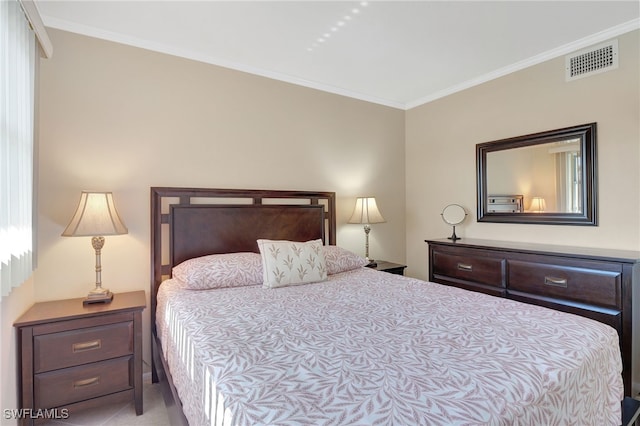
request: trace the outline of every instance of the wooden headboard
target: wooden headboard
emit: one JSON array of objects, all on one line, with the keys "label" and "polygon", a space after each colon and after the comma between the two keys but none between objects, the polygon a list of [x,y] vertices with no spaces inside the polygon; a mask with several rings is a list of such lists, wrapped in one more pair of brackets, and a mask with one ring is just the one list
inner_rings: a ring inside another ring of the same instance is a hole
[{"label": "wooden headboard", "polygon": [[336,245],[335,192],[226,189],[212,189],[151,187],[151,327],[155,335],[156,295],[162,281],[170,277],[173,266],[187,259],[206,255],[233,252],[258,252],[256,240],[260,238],[305,241],[320,238],[328,245]]}]

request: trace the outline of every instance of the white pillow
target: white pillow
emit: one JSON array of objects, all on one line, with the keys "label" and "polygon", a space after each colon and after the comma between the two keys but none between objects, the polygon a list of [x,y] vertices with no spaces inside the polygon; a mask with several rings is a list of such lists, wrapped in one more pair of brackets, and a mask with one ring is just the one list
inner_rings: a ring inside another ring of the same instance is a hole
[{"label": "white pillow", "polygon": [[330,275],[363,267],[368,263],[366,259],[348,250],[337,246],[330,245],[328,246],[323,246],[323,250],[327,269],[327,274]]},{"label": "white pillow", "polygon": [[254,285],[262,283],[262,262],[259,253],[241,253],[233,253],[210,255],[187,260],[172,268],[172,276],[182,283],[182,287],[197,290]]},{"label": "white pillow", "polygon": [[263,288],[274,288],[323,281],[327,280],[327,270],[322,248],[323,244],[321,239],[304,242],[298,242],[279,240],[272,240],[258,239],[257,243],[260,251],[263,267]]}]

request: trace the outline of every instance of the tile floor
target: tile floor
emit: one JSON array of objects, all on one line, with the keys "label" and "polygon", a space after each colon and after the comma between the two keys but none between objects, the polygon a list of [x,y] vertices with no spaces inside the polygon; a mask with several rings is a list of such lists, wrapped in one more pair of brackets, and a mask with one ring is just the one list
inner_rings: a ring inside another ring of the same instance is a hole
[{"label": "tile floor", "polygon": [[76,413],[67,419],[51,421],[45,423],[46,426],[171,426],[168,417],[161,390],[158,384],[152,384],[150,374],[143,377],[143,415],[136,416],[133,402],[129,403],[122,403],[109,405]]}]

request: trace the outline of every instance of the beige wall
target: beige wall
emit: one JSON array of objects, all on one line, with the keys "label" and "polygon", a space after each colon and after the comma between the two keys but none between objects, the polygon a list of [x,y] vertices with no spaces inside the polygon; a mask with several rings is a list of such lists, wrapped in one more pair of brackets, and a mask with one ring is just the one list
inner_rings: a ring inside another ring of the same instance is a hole
[{"label": "beige wall", "polygon": [[[30,278],[19,287],[15,288],[9,295],[0,299],[0,324],[1,324],[0,335],[0,409],[9,409],[18,408],[17,403],[17,378],[16,374],[17,368],[16,345],[16,334],[12,323],[34,302],[34,285],[33,278]],[[0,424],[15,424],[15,420],[8,420],[4,418],[4,412],[0,412]]]},{"label": "beige wall", "polygon": [[[102,251],[103,285],[115,292],[149,288],[149,187],[170,186],[335,191],[337,196],[338,244],[364,255],[364,233],[361,226],[346,224],[358,195],[376,195],[387,223],[375,225],[371,235],[371,251],[376,257],[398,261],[405,260],[404,187],[404,111],[397,110],[197,62],[55,30],[49,30],[56,51],[52,59],[41,61],[39,204],[39,267],[35,274],[36,300],[84,297],[95,281],[94,254],[89,238],[60,237],[77,204],[81,190],[112,190],[119,212],[129,229],[128,235],[108,237]],[[148,337],[145,333],[145,360],[149,360]],[[148,330],[149,309],[145,310],[145,330]]]},{"label": "beige wall", "polygon": [[[413,109],[406,113],[406,210],[408,274],[423,278],[428,276],[426,239],[448,237],[452,230],[440,219],[440,213],[446,204],[459,203],[470,212],[467,221],[456,229],[460,237],[524,241],[579,246],[640,250],[640,105],[639,32],[635,31],[619,37],[619,69],[565,83],[563,56]],[[477,223],[476,218],[476,187],[475,144],[596,121],[598,123],[599,227]]]}]

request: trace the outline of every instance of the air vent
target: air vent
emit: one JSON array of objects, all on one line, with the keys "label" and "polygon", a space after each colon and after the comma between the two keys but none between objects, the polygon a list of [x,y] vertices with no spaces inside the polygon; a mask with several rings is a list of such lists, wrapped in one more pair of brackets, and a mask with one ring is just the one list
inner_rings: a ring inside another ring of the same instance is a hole
[{"label": "air vent", "polygon": [[567,56],[566,59],[566,80],[569,81],[589,76],[618,68],[618,39],[587,48]]}]

